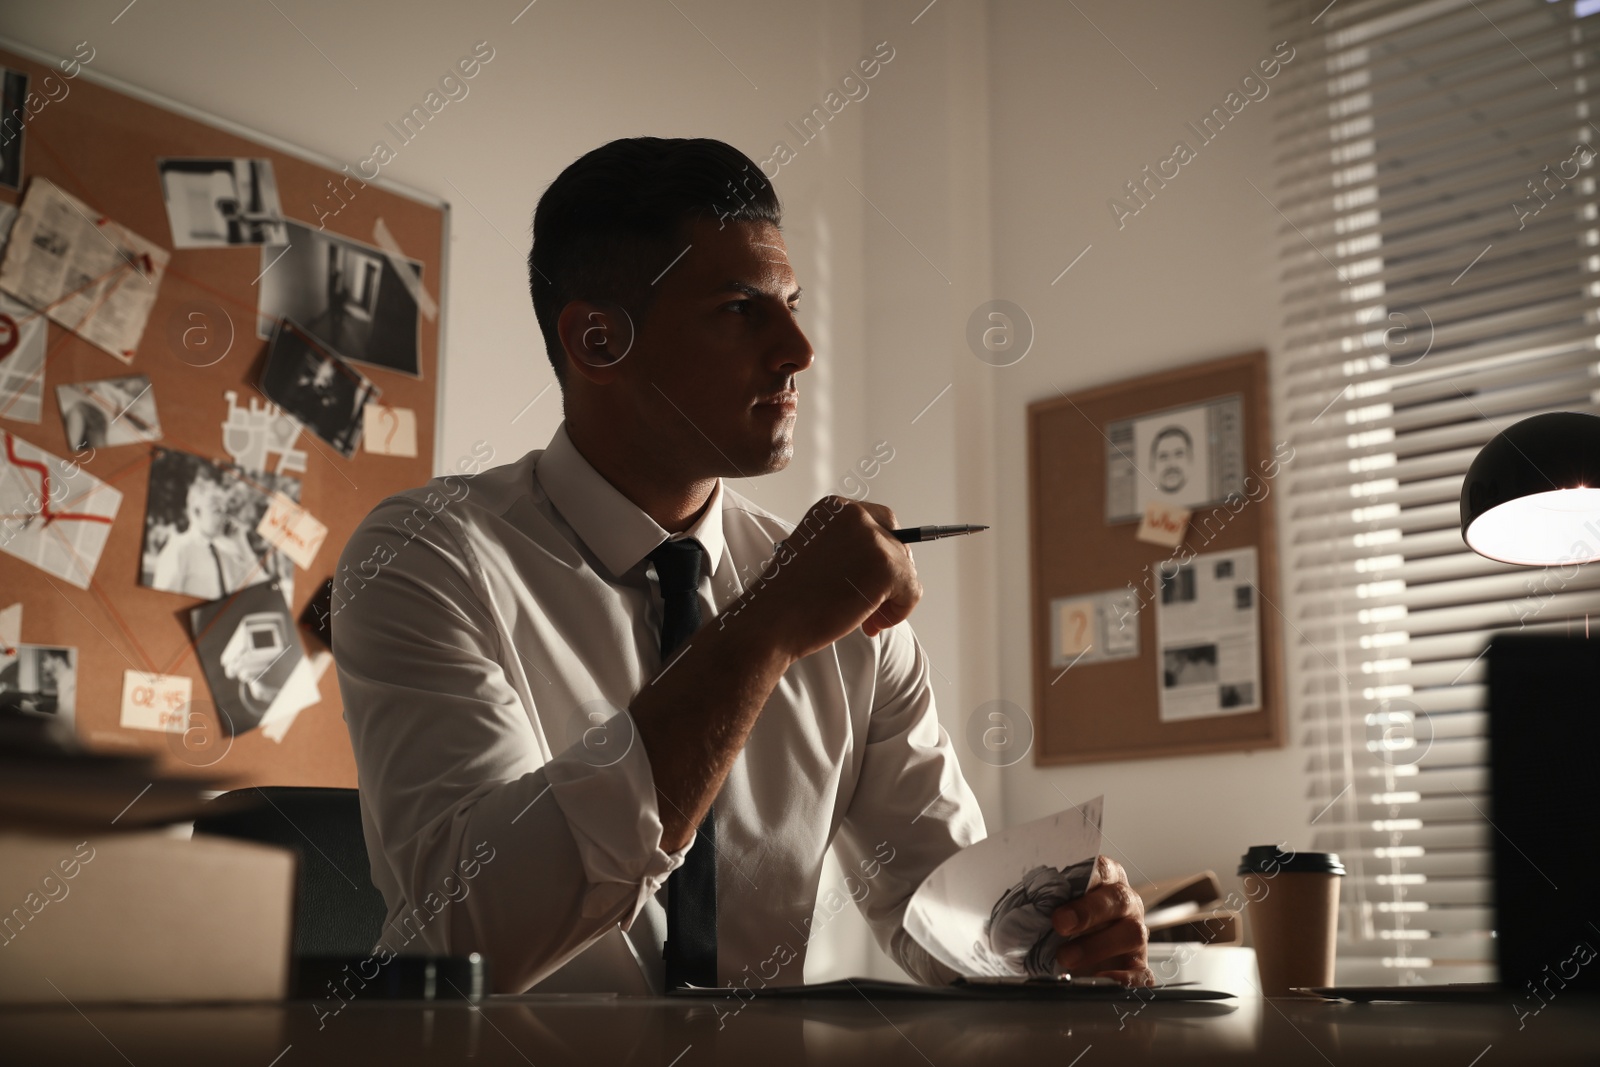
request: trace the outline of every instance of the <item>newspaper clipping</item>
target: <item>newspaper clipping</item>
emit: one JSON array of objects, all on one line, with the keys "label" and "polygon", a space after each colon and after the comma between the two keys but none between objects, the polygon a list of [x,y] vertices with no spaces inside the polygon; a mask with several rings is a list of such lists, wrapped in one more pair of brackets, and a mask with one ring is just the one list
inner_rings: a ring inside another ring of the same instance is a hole
[{"label": "newspaper clipping", "polygon": [[1224,716],[1256,711],[1261,707],[1257,549],[1251,548],[1200,555],[1174,569],[1171,563],[1157,563],[1160,593],[1156,605],[1160,682],[1160,719],[1165,722]]}]

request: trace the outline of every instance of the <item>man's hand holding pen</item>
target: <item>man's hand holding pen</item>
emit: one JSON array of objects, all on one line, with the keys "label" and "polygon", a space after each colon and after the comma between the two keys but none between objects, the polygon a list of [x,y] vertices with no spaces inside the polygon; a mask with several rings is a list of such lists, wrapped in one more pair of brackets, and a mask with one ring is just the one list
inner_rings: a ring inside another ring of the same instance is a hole
[{"label": "man's hand holding pen", "polygon": [[793,661],[821,650],[859,627],[870,637],[906,619],[923,595],[909,549],[892,535],[896,518],[888,507],[829,496],[817,502],[777,551],[759,580],[751,585],[731,610],[766,630]]}]

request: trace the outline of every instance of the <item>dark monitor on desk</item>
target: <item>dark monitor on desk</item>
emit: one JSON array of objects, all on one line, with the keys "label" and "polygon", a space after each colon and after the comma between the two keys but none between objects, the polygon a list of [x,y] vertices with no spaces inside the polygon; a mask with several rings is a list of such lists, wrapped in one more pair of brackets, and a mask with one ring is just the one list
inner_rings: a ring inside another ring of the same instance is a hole
[{"label": "dark monitor on desk", "polygon": [[1600,881],[1600,665],[1600,639],[1510,633],[1493,638],[1487,655],[1491,809],[1498,959],[1501,983],[1513,991],[1525,990],[1530,980],[1538,989],[1600,991]]}]

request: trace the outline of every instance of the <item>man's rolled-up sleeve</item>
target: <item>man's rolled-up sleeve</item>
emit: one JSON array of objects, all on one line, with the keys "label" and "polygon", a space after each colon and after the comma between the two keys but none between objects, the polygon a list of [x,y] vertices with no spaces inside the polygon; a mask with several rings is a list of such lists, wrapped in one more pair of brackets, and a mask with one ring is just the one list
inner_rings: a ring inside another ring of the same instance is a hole
[{"label": "man's rolled-up sleeve", "polygon": [[835,845],[847,876],[863,888],[857,903],[882,948],[912,977],[926,984],[947,984],[957,976],[923,950],[904,928],[903,918],[910,899],[924,878],[947,857],[985,836],[984,822],[977,800],[963,777],[954,745],[938,720],[927,657],[907,622],[881,633],[875,695],[859,777]]},{"label": "man's rolled-up sleeve", "polygon": [[367,842],[376,884],[385,891],[390,916],[382,941],[391,952],[482,953],[491,958],[497,991],[521,991],[549,974],[619,922],[627,927],[688,851],[664,852],[650,764],[642,745],[633,744],[618,758],[599,759],[581,742],[552,753],[507,673],[519,670],[488,611],[473,572],[480,568],[451,526],[448,509],[416,536],[398,534],[415,503],[397,497],[379,506],[350,538],[335,574],[376,575],[344,583],[334,598],[333,647],[364,808],[379,840]]}]

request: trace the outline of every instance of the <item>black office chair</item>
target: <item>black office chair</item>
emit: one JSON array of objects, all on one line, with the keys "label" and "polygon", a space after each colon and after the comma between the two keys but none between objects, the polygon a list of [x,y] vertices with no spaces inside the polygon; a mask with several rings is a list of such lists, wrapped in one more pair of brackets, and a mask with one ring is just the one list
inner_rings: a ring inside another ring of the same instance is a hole
[{"label": "black office chair", "polygon": [[294,953],[296,957],[367,956],[378,939],[387,910],[382,894],[372,885],[357,792],[353,789],[304,787],[259,787],[231,791],[212,800],[209,811],[195,820],[193,832],[260,842],[294,849],[300,855],[297,879]]}]

